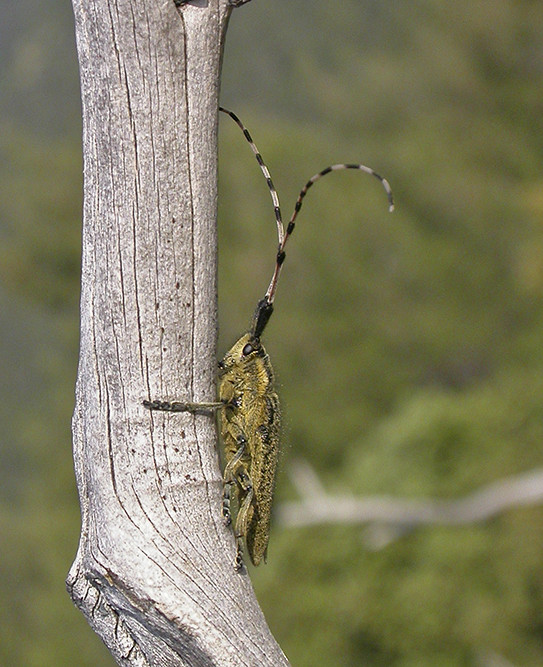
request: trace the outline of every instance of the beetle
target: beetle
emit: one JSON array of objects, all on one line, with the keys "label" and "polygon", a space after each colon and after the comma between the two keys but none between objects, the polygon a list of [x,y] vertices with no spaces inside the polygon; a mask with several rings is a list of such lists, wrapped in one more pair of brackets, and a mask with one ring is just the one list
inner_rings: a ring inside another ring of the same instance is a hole
[{"label": "beetle", "polygon": [[235,113],[220,107],[220,111],[230,116],[242,130],[265,177],[273,203],[279,240],[273,275],[265,295],[257,304],[249,330],[238,339],[218,364],[218,401],[206,403],[154,401],[143,401],[147,409],[171,412],[207,413],[220,412],[220,430],[224,451],[223,492],[222,513],[226,525],[231,523],[231,496],[234,489],[238,507],[234,530],[237,544],[235,567],[239,571],[243,566],[244,545],[252,563],[256,566],[266,559],[270,530],[271,513],[279,449],[281,417],[279,400],[274,385],[274,372],[268,355],[260,339],[273,311],[278,280],[285,258],[285,245],[295,229],[295,222],[309,188],[322,177],[334,171],[354,169],[370,174],[379,180],[386,191],[390,212],[395,208],[389,182],[372,169],[361,164],[337,164],[327,167],[311,177],[299,193],[292,215],[285,230],[283,225],[279,199],[268,169],[249,132]]}]

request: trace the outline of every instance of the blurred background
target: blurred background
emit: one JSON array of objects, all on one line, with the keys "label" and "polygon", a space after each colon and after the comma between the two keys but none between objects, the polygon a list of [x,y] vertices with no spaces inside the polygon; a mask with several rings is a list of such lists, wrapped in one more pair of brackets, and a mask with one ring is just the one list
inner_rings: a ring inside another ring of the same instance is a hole
[{"label": "blurred background", "polygon": [[[489,485],[543,467],[543,4],[536,1],[344,0],[340,3],[255,0],[232,14],[225,53],[221,102],[238,113],[251,132],[271,170],[287,217],[306,178],[331,163],[363,161],[388,177],[398,206],[389,216],[384,194],[376,181],[355,171],[329,175],[309,192],[292,239],[265,342],[276,369],[284,411],[285,430],[277,493],[277,507],[299,499],[298,463],[307,465],[327,494],[408,499],[460,499]],[[81,140],[79,88],[71,8],[69,0],[0,0],[0,421],[0,664],[9,666],[113,666],[113,661],[64,592],[64,579],[75,554],[79,532],[79,511],[71,458],[70,424],[77,360],[81,201]],[[294,527],[275,521],[267,564],[251,572],[258,597],[273,632],[294,666],[497,667],[543,665],[543,509],[535,503],[508,509],[489,520],[458,527],[332,524]],[[220,354],[244,331],[272,273],[276,241],[274,219],[266,184],[240,131],[227,117],[221,118],[220,271]]]}]

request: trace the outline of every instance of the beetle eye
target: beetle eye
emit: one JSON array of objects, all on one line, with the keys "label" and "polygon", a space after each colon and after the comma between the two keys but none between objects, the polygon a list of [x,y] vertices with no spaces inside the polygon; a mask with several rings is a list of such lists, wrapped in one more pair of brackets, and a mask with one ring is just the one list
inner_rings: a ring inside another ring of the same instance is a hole
[{"label": "beetle eye", "polygon": [[254,349],[252,345],[253,344],[247,343],[244,347],[242,351],[242,353],[244,356],[248,356]]}]

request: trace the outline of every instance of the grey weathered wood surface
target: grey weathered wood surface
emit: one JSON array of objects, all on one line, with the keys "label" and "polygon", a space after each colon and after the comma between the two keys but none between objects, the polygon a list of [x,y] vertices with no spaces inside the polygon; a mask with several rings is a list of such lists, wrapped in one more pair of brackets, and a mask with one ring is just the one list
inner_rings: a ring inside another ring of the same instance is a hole
[{"label": "grey weathered wood surface", "polygon": [[198,401],[215,399],[216,350],[216,291],[217,109],[222,48],[230,10],[226,0],[196,0],[178,9],[171,0],[73,0],[81,75],[84,125],[84,210],[80,356],[73,427],[75,465],[82,512],[82,529],[79,549],[67,581],[69,593],[120,665],[288,665],[287,660],[271,635],[257,603],[247,574],[234,572],[235,545],[231,530],[223,525],[220,514],[221,486],[214,419],[204,415],[165,415],[144,410],[143,398],[187,398]]}]

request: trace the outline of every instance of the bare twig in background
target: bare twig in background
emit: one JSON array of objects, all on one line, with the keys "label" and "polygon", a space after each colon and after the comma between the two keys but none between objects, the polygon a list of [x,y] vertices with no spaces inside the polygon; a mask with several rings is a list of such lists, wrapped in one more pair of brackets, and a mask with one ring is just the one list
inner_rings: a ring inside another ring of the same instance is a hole
[{"label": "bare twig in background", "polygon": [[406,529],[428,524],[459,525],[484,521],[512,508],[536,504],[543,502],[543,469],[537,469],[497,481],[463,498],[452,500],[427,499],[419,500],[381,496],[360,497],[326,494],[314,471],[306,463],[298,461],[292,464],[289,471],[291,479],[301,497],[301,501],[285,502],[277,507],[276,518],[283,526],[294,527],[322,524],[364,524],[369,523],[390,524],[399,529]]}]

